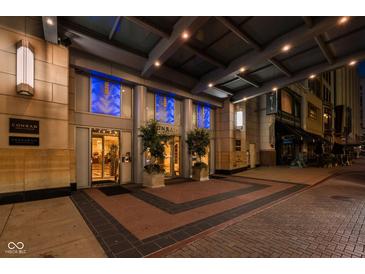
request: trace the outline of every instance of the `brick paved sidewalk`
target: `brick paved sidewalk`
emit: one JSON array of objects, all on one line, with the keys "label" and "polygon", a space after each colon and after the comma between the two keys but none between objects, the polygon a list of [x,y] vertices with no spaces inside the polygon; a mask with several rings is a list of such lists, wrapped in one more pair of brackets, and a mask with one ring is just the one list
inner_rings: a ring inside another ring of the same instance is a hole
[{"label": "brick paved sidewalk", "polygon": [[250,178],[261,179],[265,180],[298,183],[309,185],[313,185],[322,181],[335,174],[344,170],[348,169],[349,167],[323,168],[313,168],[315,167],[302,168],[282,166],[276,166],[274,167],[260,167],[248,170],[235,174],[235,176]]},{"label": "brick paved sidewalk", "polygon": [[360,160],[357,164],[347,170],[346,174],[340,175],[271,207],[257,214],[238,222],[219,231],[215,232],[188,244],[171,253],[166,257],[354,257],[365,258],[365,181],[364,160]]}]

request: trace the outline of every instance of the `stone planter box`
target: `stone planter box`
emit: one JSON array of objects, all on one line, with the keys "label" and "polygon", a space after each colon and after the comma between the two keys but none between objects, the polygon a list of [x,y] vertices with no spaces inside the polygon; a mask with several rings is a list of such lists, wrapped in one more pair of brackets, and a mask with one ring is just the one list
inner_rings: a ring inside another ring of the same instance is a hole
[{"label": "stone planter box", "polygon": [[144,171],[143,174],[143,186],[151,188],[156,188],[163,187],[165,186],[164,179],[164,174],[162,173],[154,173],[150,174]]},{"label": "stone planter box", "polygon": [[204,181],[209,180],[208,168],[201,168],[193,167],[192,172],[192,179],[198,181]]}]

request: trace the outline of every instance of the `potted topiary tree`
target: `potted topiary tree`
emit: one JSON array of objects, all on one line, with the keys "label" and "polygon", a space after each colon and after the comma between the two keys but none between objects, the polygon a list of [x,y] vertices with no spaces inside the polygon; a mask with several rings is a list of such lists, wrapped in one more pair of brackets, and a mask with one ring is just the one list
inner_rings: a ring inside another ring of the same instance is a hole
[{"label": "potted topiary tree", "polygon": [[189,151],[192,156],[198,156],[198,161],[194,164],[193,168],[192,177],[194,180],[201,181],[208,180],[209,178],[208,168],[207,164],[203,163],[202,159],[207,153],[207,148],[210,142],[209,131],[205,129],[197,128],[187,134],[187,141]]},{"label": "potted topiary tree", "polygon": [[158,132],[158,123],[154,120],[149,120],[144,127],[143,125],[140,129],[143,147],[143,152],[148,152],[150,156],[150,161],[148,165],[144,166],[143,179],[143,184],[144,186],[153,188],[165,186],[164,181],[164,169],[160,166],[159,161],[164,160],[165,156],[164,154],[165,150],[165,144],[168,139],[168,135],[160,134]]}]

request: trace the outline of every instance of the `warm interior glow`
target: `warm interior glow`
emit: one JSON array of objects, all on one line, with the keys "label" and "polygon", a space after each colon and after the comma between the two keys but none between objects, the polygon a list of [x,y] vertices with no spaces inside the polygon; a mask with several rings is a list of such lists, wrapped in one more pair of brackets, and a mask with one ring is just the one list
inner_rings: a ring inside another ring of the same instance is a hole
[{"label": "warm interior glow", "polygon": [[154,65],[157,67],[159,67],[161,65],[159,61],[155,61]]},{"label": "warm interior glow", "polygon": [[244,96],[243,101],[247,101],[247,98],[245,97]]},{"label": "warm interior glow", "polygon": [[209,83],[208,86],[209,88],[213,87],[213,83]]},{"label": "warm interior glow", "polygon": [[287,44],[282,47],[282,51],[285,52],[289,51],[291,49],[291,45],[289,44]]},{"label": "warm interior glow", "polygon": [[241,67],[239,71],[242,73],[246,70],[244,67]]},{"label": "warm interior glow", "polygon": [[272,91],[277,91],[278,89],[276,86],[272,88]]},{"label": "warm interior glow", "polygon": [[311,74],[309,77],[311,79],[313,79],[317,76],[315,74]]}]

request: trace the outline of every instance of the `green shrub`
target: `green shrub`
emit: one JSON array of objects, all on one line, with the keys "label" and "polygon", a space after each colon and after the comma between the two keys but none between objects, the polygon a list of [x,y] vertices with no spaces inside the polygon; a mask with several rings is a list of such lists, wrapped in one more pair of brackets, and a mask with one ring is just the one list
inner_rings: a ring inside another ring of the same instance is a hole
[{"label": "green shrub", "polygon": [[151,154],[151,163],[144,167],[147,173],[161,173],[165,171],[158,163],[158,161],[162,161],[165,157],[164,152],[165,154],[165,144],[169,137],[169,136],[162,134],[158,133],[158,122],[155,120],[151,120],[146,123],[146,125],[141,127],[140,130],[141,134],[138,136],[142,138],[143,149],[143,153],[147,151]]},{"label": "green shrub", "polygon": [[209,131],[205,129],[199,128],[197,128],[187,134],[187,141],[189,153],[192,155],[197,155],[199,159],[198,162],[195,163],[194,167],[201,168],[207,168],[207,166],[205,163],[201,162],[202,157],[204,157],[207,153],[207,148],[210,143],[210,140]]}]

